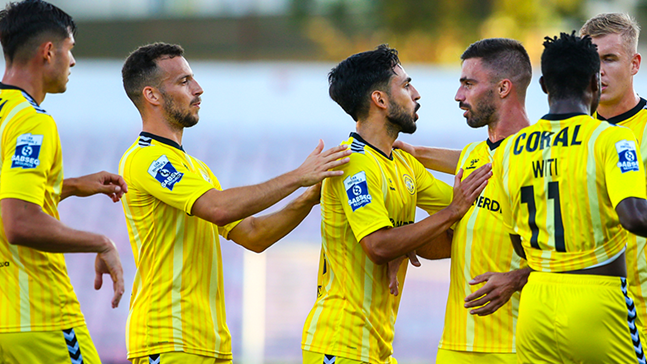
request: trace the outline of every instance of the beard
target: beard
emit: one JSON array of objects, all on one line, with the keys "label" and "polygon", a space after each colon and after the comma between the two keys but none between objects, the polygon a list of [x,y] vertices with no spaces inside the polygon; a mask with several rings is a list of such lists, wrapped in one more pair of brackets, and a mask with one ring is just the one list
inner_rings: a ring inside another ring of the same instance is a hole
[{"label": "beard", "polygon": [[[197,114],[193,114],[189,111],[183,111],[177,108],[171,97],[166,94],[163,91],[162,94],[164,97],[164,103],[163,108],[167,118],[171,123],[178,125],[185,128],[191,127],[197,124],[199,120],[199,116]],[[200,102],[199,97],[195,99],[190,103]]]},{"label": "beard", "polygon": [[495,115],[497,110],[496,109],[493,102],[494,93],[491,89],[486,96],[482,100],[477,103],[475,109],[474,109],[468,104],[460,102],[458,107],[467,107],[470,113],[467,118],[467,123],[470,127],[475,128],[479,128],[488,125],[496,120]]},{"label": "beard", "polygon": [[409,114],[405,109],[396,104],[392,104],[391,108],[388,115],[386,117],[389,122],[394,126],[399,127],[399,131],[403,133],[410,134],[414,133],[417,129],[417,125],[415,122],[417,119],[415,112],[420,108],[420,104],[416,103],[416,107],[413,113]]}]

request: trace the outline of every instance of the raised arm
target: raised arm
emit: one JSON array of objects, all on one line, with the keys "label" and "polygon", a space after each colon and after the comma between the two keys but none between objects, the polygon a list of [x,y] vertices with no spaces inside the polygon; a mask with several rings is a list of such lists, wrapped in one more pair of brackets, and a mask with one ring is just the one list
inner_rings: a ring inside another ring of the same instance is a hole
[{"label": "raised arm", "polygon": [[447,207],[417,223],[394,228],[384,228],[365,236],[360,242],[368,257],[376,264],[383,264],[408,253],[430,243],[450,228],[452,224],[461,218],[480,194],[487,184],[487,180],[491,177],[491,164],[486,164],[462,181],[462,169],[456,176],[454,182],[454,196],[451,204]]},{"label": "raised arm", "polygon": [[344,171],[330,170],[350,161],[347,157],[352,152],[345,146],[337,146],[323,152],[323,142],[320,140],[318,145],[313,152],[309,155],[301,166],[294,170],[263,183],[255,185],[228,189],[221,191],[214,189],[210,190],[197,199],[192,209],[192,214],[220,226],[251,216],[273,205],[293,192],[300,187],[306,187],[321,182],[324,178],[342,175]]},{"label": "raised arm", "polygon": [[5,198],[0,201],[0,205],[5,234],[10,244],[19,245],[46,252],[56,253],[75,252],[98,252],[95,264],[95,289],[99,289],[102,284],[102,274],[109,273],[113,281],[114,295],[112,301],[112,308],[117,307],[124,292],[123,270],[115,244],[108,238],[101,235],[69,228],[58,220],[45,213],[39,205],[14,198]]},{"label": "raised arm", "polygon": [[259,253],[263,251],[285,236],[297,226],[309,213],[314,205],[319,203],[321,188],[321,182],[307,189],[302,195],[301,195],[279,211],[269,214],[257,217],[248,217],[242,220],[229,234],[229,238],[238,244],[252,251]]},{"label": "raised arm", "polygon": [[460,159],[461,150],[450,149],[419,146],[413,146],[407,143],[398,140],[394,144],[394,146],[407,152],[413,156],[427,168],[430,169],[454,175]]}]

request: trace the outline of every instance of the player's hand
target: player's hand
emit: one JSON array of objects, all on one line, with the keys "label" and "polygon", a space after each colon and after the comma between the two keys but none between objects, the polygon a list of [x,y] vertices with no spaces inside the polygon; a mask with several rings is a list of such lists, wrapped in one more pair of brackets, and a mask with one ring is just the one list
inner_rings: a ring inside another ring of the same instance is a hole
[{"label": "player's hand", "polygon": [[95,290],[99,290],[103,284],[103,274],[110,274],[113,284],[114,295],[111,303],[113,308],[117,307],[125,290],[124,286],[123,271],[115,243],[111,241],[112,247],[105,251],[97,254],[95,261],[95,277],[94,286]]},{"label": "player's hand", "polygon": [[527,268],[503,273],[487,272],[476,277],[469,282],[470,285],[476,285],[485,282],[483,286],[476,291],[466,297],[464,307],[469,309],[475,307],[479,307],[470,311],[470,314],[481,316],[489,315],[495,312],[501,307],[508,302],[511,296],[525,285],[529,272]]},{"label": "player's hand", "polygon": [[104,194],[111,198],[113,202],[118,202],[128,189],[125,180],[119,175],[103,171],[100,172],[96,173],[71,179],[69,181],[73,183],[75,190],[71,195],[82,197],[89,196],[100,193]]},{"label": "player's hand", "polygon": [[476,199],[487,185],[489,179],[492,175],[491,169],[492,171],[491,163],[487,163],[479,168],[463,180],[463,169],[461,168],[454,178],[453,199],[449,207],[453,209],[456,214],[460,217],[462,217],[472,205]]},{"label": "player's hand", "polygon": [[413,145],[404,142],[399,140],[396,140],[393,145],[393,147],[398,148],[410,154],[415,157],[415,149]]},{"label": "player's hand", "polygon": [[412,251],[406,255],[395,259],[388,263],[387,267],[387,271],[389,279],[389,289],[391,294],[398,297],[399,291],[399,281],[397,277],[398,272],[402,262],[405,258],[409,258],[411,264],[417,267],[421,266],[415,251]]},{"label": "player's hand", "polygon": [[313,185],[328,177],[338,176],[343,175],[343,171],[331,171],[330,169],[334,168],[346,163],[351,159],[346,157],[352,153],[346,145],[342,145],[334,147],[322,152],[324,145],[323,141],[320,139],[318,144],[314,151],[309,155],[300,167],[295,170],[296,174],[300,179],[300,186],[305,187]]},{"label": "player's hand", "polygon": [[300,196],[305,200],[307,204],[313,205],[312,206],[316,205],[320,203],[321,191],[322,183],[320,182],[310,187]]}]

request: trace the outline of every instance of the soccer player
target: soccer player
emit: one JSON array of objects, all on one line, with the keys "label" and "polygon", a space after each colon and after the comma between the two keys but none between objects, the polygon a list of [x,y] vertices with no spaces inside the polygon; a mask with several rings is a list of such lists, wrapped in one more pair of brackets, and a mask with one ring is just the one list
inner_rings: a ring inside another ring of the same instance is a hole
[{"label": "soccer player", "polygon": [[102,192],[118,202],[127,188],[122,178],[106,172],[70,179],[63,179],[62,152],[55,120],[40,106],[48,93],[65,92],[70,68],[76,64],[71,52],[74,45],[75,23],[70,16],[58,8],[44,1],[30,0],[8,4],[0,13],[0,35],[6,66],[0,89],[0,202],[2,226],[0,230],[0,363],[100,363],[67,272],[63,252],[97,252],[95,290],[101,287],[103,273],[109,273],[114,283],[113,308],[117,306],[124,291],[123,272],[115,244],[105,236],[69,228],[59,221],[58,202],[70,196],[87,196]]},{"label": "soccer player", "polygon": [[[182,145],[183,130],[196,124],[203,90],[197,82],[180,46],[162,43],[156,43],[140,47],[129,55],[122,69],[124,88],[142,116],[143,130],[138,139],[125,153],[118,167],[129,185],[129,193],[122,201],[137,268],[126,332],[129,359],[134,363],[232,363],[231,338],[226,324],[221,255],[218,234],[256,252],[261,252],[295,228],[319,201],[320,181],[326,177],[341,176],[344,172],[328,170],[347,162],[350,152],[346,146],[338,146],[324,152],[322,141],[299,168],[261,184],[223,190],[214,174],[204,163],[186,153]],[[299,188],[315,185],[278,212],[258,217],[250,216],[271,206]]]},{"label": "soccer player", "polygon": [[[519,291],[525,283],[530,272],[514,252],[502,219],[500,190],[496,188],[494,179],[490,181],[485,190],[456,226],[451,244],[451,278],[443,333],[435,363],[516,363],[515,330],[518,315]],[[426,167],[456,173],[462,168],[467,175],[486,163],[490,163],[497,148],[504,139],[530,124],[525,109],[526,90],[530,82],[532,70],[530,60],[524,47],[517,41],[511,39],[494,38],[481,40],[469,46],[461,56],[463,62],[459,88],[455,97],[464,113],[468,125],[473,128],[488,127],[488,140],[468,144],[461,152],[427,147],[414,147],[400,141],[397,145],[408,151]],[[465,308],[479,307],[469,312]]]},{"label": "soccer player", "polygon": [[[431,259],[449,254],[446,250],[451,240],[451,226],[460,219],[486,185],[491,172],[489,163],[462,181],[462,171],[457,174],[453,191],[450,186],[436,180],[412,155],[392,147],[400,132],[411,133],[415,131],[420,96],[400,63],[396,50],[382,44],[374,50],[353,55],[340,63],[329,74],[329,94],[356,122],[356,129],[343,144],[349,145],[352,151],[349,164],[337,168],[344,171],[344,178],[328,179],[323,182],[321,211],[322,217],[322,245],[316,301],[305,323],[302,344],[304,364],[335,363],[339,364],[382,363],[398,363],[392,356],[394,329],[400,297],[389,293],[389,269],[396,273],[400,282],[404,280],[407,264],[401,257],[415,250],[421,256]],[[416,205],[432,215],[418,223],[414,223]]]},{"label": "soccer player", "polygon": [[546,38],[541,59],[541,87],[548,94],[549,112],[536,123],[505,139],[496,151],[493,162],[494,175],[504,195],[501,205],[504,222],[510,229],[516,251],[527,258],[528,265],[532,269],[520,301],[516,343],[519,363],[645,363],[640,334],[635,326],[632,300],[627,294],[625,259],[626,229],[642,236],[647,235],[647,207],[644,166],[639,161],[640,155],[633,133],[629,130],[588,116],[596,109],[600,94],[600,58],[590,38],[561,33],[560,37]]},{"label": "soccer player", "polygon": [[[625,126],[633,130],[643,157],[643,164],[647,167],[647,139],[645,135],[647,131],[647,100],[638,96],[633,88],[633,77],[639,70],[641,62],[641,56],[637,51],[637,46],[640,29],[636,21],[626,14],[616,13],[607,13],[598,15],[588,20],[580,30],[580,35],[588,35],[592,37],[592,42],[597,45],[600,61],[601,80],[602,90],[600,100],[595,117],[613,124]],[[634,234],[630,234],[626,252],[627,268],[627,278],[629,290],[633,295],[639,320],[644,332],[647,321],[647,261],[645,247],[647,240]]]}]

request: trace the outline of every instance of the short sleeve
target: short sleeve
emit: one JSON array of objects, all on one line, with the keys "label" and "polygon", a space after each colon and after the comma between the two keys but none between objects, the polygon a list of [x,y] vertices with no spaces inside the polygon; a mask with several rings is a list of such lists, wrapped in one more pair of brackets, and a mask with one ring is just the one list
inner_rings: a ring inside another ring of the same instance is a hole
[{"label": "short sleeve", "polygon": [[505,140],[504,144],[500,145],[495,153],[492,164],[492,176],[488,182],[489,183],[488,188],[493,189],[493,195],[497,196],[501,196],[501,200],[499,202],[504,226],[507,232],[511,234],[517,234],[514,229],[515,225],[512,210],[511,198],[504,183],[506,174],[507,172],[504,167],[503,154],[505,147]]},{"label": "short sleeve", "polygon": [[609,197],[614,209],[623,200],[627,198],[633,197],[645,199],[647,192],[644,187],[646,184],[645,172],[640,151],[637,147],[637,141],[632,131],[624,127],[614,127],[609,129],[605,138],[600,138],[596,144],[596,154],[600,154],[600,160],[603,164],[605,180]]},{"label": "short sleeve", "polygon": [[[223,226],[218,226],[218,231],[220,235],[226,239],[230,239],[228,237],[230,233],[242,220],[236,221]],[[222,188],[216,176],[212,172],[204,163],[200,162],[209,175],[215,189],[222,191]]]},{"label": "short sleeve", "polygon": [[166,149],[149,147],[144,149],[134,157],[130,172],[130,179],[143,190],[157,199],[175,208],[182,210],[186,213],[190,214],[195,201],[205,193],[214,187],[213,183],[209,182],[199,173],[191,171],[187,166],[187,162],[182,155]]},{"label": "short sleeve", "polygon": [[453,188],[446,183],[442,181],[435,179],[433,175],[419,162],[413,158],[412,159],[411,163],[416,176],[417,200],[416,205],[431,215],[446,207],[451,203],[453,196]]},{"label": "short sleeve", "polygon": [[36,204],[43,207],[47,185],[57,159],[60,153],[60,142],[55,122],[48,114],[35,113],[7,127],[2,136],[2,171],[0,177],[0,199],[15,198]]},{"label": "short sleeve", "polygon": [[386,183],[375,161],[363,154],[353,153],[350,157],[350,162],[339,169],[344,171],[344,175],[339,177],[333,177],[326,180],[330,187],[341,203],[342,208],[357,241],[374,232],[385,227],[393,227],[386,208],[384,198]]}]

